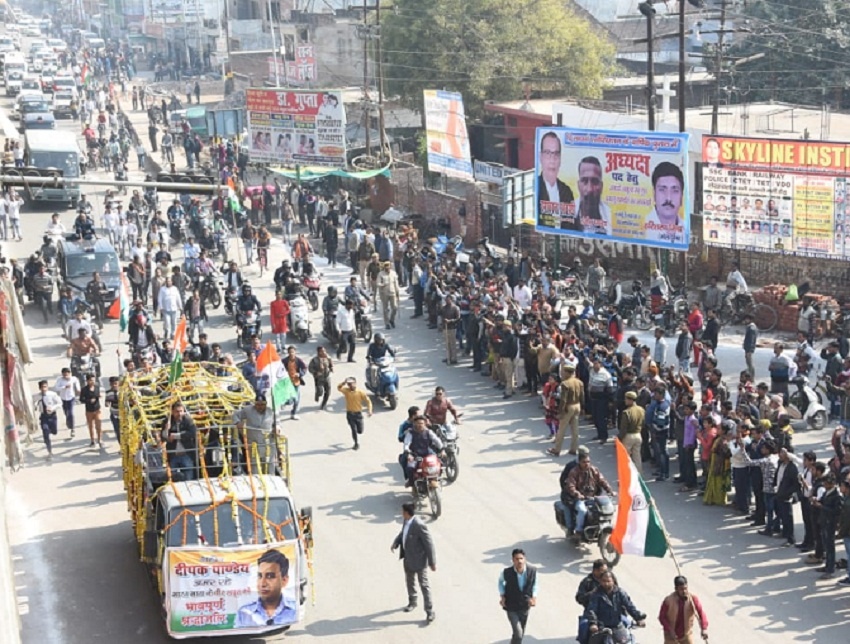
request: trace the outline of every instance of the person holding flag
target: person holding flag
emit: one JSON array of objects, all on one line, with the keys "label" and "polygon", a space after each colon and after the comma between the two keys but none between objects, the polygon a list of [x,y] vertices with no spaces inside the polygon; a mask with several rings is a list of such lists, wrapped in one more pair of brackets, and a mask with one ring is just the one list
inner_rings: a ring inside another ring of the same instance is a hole
[{"label": "person holding flag", "polygon": [[269,341],[259,353],[256,368],[258,385],[257,389],[259,393],[270,395],[272,409],[276,417],[277,408],[296,398],[297,394],[295,387],[285,366],[282,362],[273,343]]}]

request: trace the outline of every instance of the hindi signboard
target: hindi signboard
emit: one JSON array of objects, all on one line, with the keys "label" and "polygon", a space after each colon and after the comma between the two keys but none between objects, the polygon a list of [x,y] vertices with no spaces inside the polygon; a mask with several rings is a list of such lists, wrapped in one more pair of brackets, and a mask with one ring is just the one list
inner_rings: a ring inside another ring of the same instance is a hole
[{"label": "hindi signboard", "polygon": [[299,562],[297,542],[293,540],[281,543],[272,548],[251,546],[236,548],[199,547],[195,548],[167,548],[163,565],[168,633],[178,639],[227,632],[237,634],[262,633],[296,623],[302,618],[301,602],[299,596]]},{"label": "hindi signboard", "polygon": [[249,154],[252,162],[263,163],[277,163],[292,167],[296,165],[320,166],[341,168],[346,166],[345,127],[345,113],[341,92],[332,90],[247,89],[246,108],[248,116]]},{"label": "hindi signboard", "polygon": [[688,133],[592,130],[557,127],[541,127],[537,129],[536,146],[535,218],[537,231],[545,233],[638,244],[674,250],[688,250],[690,232],[689,187],[687,168]]},{"label": "hindi signboard", "polygon": [[440,173],[447,176],[470,181],[474,179],[469,140],[466,125],[462,94],[437,90],[424,90],[424,104],[425,112],[428,167],[430,171]]},{"label": "hindi signboard", "polygon": [[738,249],[779,252],[797,255],[842,258],[850,257],[850,233],[846,219],[848,212],[846,204],[847,186],[850,181],[850,144],[815,141],[712,136],[706,135],[703,139],[702,194],[703,234],[705,244]]}]

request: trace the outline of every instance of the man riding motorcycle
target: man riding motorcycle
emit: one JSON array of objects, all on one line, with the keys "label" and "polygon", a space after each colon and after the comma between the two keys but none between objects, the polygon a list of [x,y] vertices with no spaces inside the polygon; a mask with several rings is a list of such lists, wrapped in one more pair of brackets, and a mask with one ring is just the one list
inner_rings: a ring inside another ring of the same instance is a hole
[{"label": "man riding motorcycle", "polygon": [[367,352],[367,362],[371,364],[375,363],[388,354],[394,358],[395,356],[395,352],[388,343],[386,343],[384,336],[380,333],[376,333],[373,338],[372,342],[369,346]]},{"label": "man riding motorcycle", "polygon": [[[242,292],[236,302],[236,319],[238,332],[241,334],[248,316],[251,312],[255,312],[259,316],[261,312],[262,308],[260,303],[256,296],[252,293],[251,285],[245,284],[242,287]],[[259,325],[259,319],[257,324]]]},{"label": "man riding motorcycle", "polygon": [[406,432],[404,439],[404,451],[399,461],[405,465],[407,477],[406,487],[412,487],[416,469],[417,462],[432,453],[440,453],[441,459],[445,457],[442,442],[436,434],[427,427],[427,419],[423,416],[417,416],[413,422],[413,427]]},{"label": "man riding motorcycle", "polygon": [[341,303],[335,286],[329,286],[327,289],[327,294],[323,300],[322,305],[322,310],[324,318],[324,326],[332,332],[332,338],[338,337],[339,333],[336,320],[336,313]]},{"label": "man riding motorcycle", "polygon": [[367,302],[370,301],[370,296],[363,288],[358,285],[358,278],[355,276],[351,276],[349,285],[344,288],[344,300],[350,300],[354,302],[356,307],[359,308],[363,305],[363,299]]},{"label": "man riding motorcycle", "polygon": [[569,472],[565,485],[568,498],[572,501],[576,516],[575,531],[576,537],[580,538],[588,510],[586,503],[586,498],[592,498],[600,494],[603,490],[611,496],[615,496],[615,492],[599,470],[590,463],[590,454],[580,454],[578,458],[578,465]]},{"label": "man riding motorcycle", "polygon": [[434,395],[428,402],[425,408],[424,415],[433,423],[439,425],[445,425],[449,412],[452,416],[455,424],[460,424],[460,417],[464,414],[459,414],[450,400],[445,394],[445,389],[441,386],[437,386]]},{"label": "man riding motorcycle", "polygon": [[609,571],[601,575],[600,582],[600,589],[591,595],[584,613],[589,625],[589,638],[579,640],[589,644],[618,644],[633,641],[625,626],[632,618],[638,626],[645,626],[646,614],[638,610],[626,592],[615,584],[613,574]]}]

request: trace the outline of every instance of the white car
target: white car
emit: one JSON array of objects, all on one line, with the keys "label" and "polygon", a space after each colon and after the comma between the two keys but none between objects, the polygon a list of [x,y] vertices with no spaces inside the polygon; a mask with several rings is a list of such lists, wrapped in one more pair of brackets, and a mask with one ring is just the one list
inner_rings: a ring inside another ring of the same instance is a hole
[{"label": "white car", "polygon": [[47,40],[47,45],[52,48],[55,54],[59,54],[67,50],[67,46],[65,42],[61,39],[51,38]]},{"label": "white car", "polygon": [[33,25],[27,25],[22,28],[21,32],[24,36],[31,37],[37,37],[41,35],[41,31],[37,26]]}]

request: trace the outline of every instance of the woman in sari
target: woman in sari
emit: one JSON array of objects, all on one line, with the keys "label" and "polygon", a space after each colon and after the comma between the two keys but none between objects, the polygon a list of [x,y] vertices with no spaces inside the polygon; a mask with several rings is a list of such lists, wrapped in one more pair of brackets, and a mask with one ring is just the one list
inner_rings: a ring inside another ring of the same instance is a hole
[{"label": "woman in sari", "polygon": [[725,506],[727,502],[727,494],[730,488],[730,462],[731,452],[727,443],[730,434],[735,428],[734,421],[726,421],[721,423],[718,433],[711,447],[707,482],[703,499],[703,504]]}]

